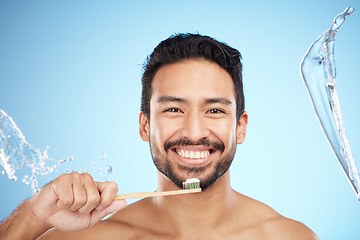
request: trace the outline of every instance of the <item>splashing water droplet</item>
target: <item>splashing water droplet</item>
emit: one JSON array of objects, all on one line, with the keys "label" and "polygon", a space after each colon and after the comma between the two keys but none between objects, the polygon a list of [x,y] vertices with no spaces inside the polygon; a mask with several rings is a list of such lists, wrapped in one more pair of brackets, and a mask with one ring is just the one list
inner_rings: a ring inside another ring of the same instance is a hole
[{"label": "splashing water droplet", "polygon": [[54,167],[49,167],[46,162],[52,163],[57,161],[48,157],[47,152],[48,147],[44,152],[34,147],[27,142],[25,138],[12,119],[4,111],[0,109],[0,163],[7,174],[9,179],[13,181],[17,180],[15,173],[17,171],[24,167],[27,167],[31,169],[32,175],[25,183],[30,181],[33,193],[39,192],[37,176],[45,175],[53,171]]},{"label": "splashing water droplet", "polygon": [[313,42],[303,59],[300,66],[301,75],[307,89],[316,114],[324,132],[338,160],[359,201],[360,199],[360,180],[359,173],[356,167],[355,162],[352,156],[349,143],[347,139],[339,102],[338,96],[335,88],[336,74],[334,55],[334,48],[336,33],[343,25],[347,16],[351,15],[356,11],[351,7],[347,7],[345,11],[336,16],[331,27]]},{"label": "splashing water droplet", "polygon": [[[59,168],[65,163],[73,161],[73,155],[66,159],[55,160],[48,157],[48,152],[49,146],[46,146],[45,151],[42,151],[34,147],[26,142],[25,138],[12,119],[4,111],[0,109],[0,164],[4,170],[1,171],[1,175],[7,174],[9,179],[13,181],[17,181],[16,171],[17,171],[25,167],[31,172],[31,176],[25,175],[21,178],[23,183],[30,185],[34,194],[39,191],[38,182],[38,177],[47,175],[54,172],[59,172]],[[110,174],[114,171],[111,165],[107,166],[97,166],[97,162],[93,161],[89,166],[93,170],[97,169],[99,174]],[[89,173],[91,172],[82,166],[78,172],[83,173]],[[69,173],[73,171],[68,167],[64,172]],[[105,153],[102,153],[101,160],[105,160]]]},{"label": "splashing water droplet", "polygon": [[355,10],[354,8],[350,7],[349,7],[344,10],[345,11],[335,17],[333,23],[333,24],[330,29],[332,31],[337,31],[341,28],[345,21],[345,18],[350,15],[354,14]]},{"label": "splashing water droplet", "polygon": [[112,166],[110,165],[109,165],[105,167],[105,171],[108,175],[109,174],[113,173],[114,170]]}]

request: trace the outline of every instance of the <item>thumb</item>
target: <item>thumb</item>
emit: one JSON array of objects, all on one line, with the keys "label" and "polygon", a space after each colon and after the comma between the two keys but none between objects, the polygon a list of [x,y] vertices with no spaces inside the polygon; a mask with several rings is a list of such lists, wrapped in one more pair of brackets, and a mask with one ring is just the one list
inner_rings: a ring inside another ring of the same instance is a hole
[{"label": "thumb", "polygon": [[93,223],[95,223],[99,221],[106,216],[116,211],[118,211],[126,207],[127,206],[127,202],[124,200],[115,200],[106,208],[102,210],[94,209],[92,215],[93,213],[93,220],[92,218]]}]

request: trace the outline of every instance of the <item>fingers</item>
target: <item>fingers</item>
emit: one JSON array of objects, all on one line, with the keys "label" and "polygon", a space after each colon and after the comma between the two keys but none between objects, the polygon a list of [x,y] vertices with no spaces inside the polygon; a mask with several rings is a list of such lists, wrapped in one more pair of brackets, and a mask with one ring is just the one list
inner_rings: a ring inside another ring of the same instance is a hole
[{"label": "fingers", "polygon": [[70,174],[64,174],[59,177],[52,182],[51,188],[57,197],[57,206],[61,209],[69,209],[73,203],[74,202],[73,187],[73,180],[74,176]]},{"label": "fingers", "polygon": [[[95,183],[90,175],[86,173],[87,174],[82,174],[82,177],[83,189],[85,193],[85,197],[86,199],[82,206],[78,209],[79,212],[85,214],[90,213],[99,203],[101,198],[98,190]],[[75,195],[75,190],[74,193]]]},{"label": "fingers", "polygon": [[112,182],[96,183],[88,173],[79,174],[74,172],[70,174],[64,174],[54,180],[42,188],[41,191],[32,198],[31,205],[32,211],[39,220],[49,226],[58,228],[64,231],[77,231],[94,225],[105,216],[126,206],[126,201],[114,201],[114,198],[117,193],[117,185]]},{"label": "fingers", "polygon": [[85,189],[84,184],[88,184],[82,179],[86,176],[75,173],[72,173],[71,176],[73,181],[72,184],[73,201],[69,207],[69,208],[71,211],[75,211],[79,210],[84,207],[84,206],[87,202],[87,193]]},{"label": "fingers", "polygon": [[96,209],[98,210],[102,210],[106,208],[113,202],[116,195],[118,191],[118,187],[116,183],[112,182],[97,182],[96,184],[99,191],[101,195],[101,200],[99,204]]},{"label": "fingers", "polygon": [[127,205],[126,201],[124,200],[115,200],[117,201],[113,201],[109,206],[102,210],[98,210],[98,208],[96,208],[93,212],[93,217],[92,221],[95,222],[96,222],[100,220],[109,214],[110,214],[121,209],[126,207]]},{"label": "fingers", "polygon": [[[92,212],[95,208],[100,211],[105,209],[110,206],[113,202],[113,200],[117,193],[118,189],[117,184],[113,182],[104,182],[100,183],[93,180],[90,174],[86,173],[78,174],[80,173],[72,172],[74,173],[61,175],[59,178],[55,180],[53,186],[53,190],[58,197],[57,204],[58,207],[64,210],[78,211],[80,213],[84,214],[88,214]],[[113,206],[115,211],[123,207],[124,203],[117,203]]]},{"label": "fingers", "polygon": [[126,207],[127,206],[127,202],[124,200],[115,200],[117,201],[113,201],[105,210],[106,211],[106,215],[109,214],[110,214],[121,209]]}]

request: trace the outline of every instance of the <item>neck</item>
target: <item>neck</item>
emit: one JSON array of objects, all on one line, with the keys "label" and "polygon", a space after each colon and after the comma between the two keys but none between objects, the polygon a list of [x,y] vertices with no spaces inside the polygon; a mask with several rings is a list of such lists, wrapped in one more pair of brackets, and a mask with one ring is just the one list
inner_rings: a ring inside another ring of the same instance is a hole
[{"label": "neck", "polygon": [[[235,205],[238,204],[238,194],[230,187],[230,175],[228,170],[219,180],[206,190],[200,193],[162,197],[157,197],[152,199],[154,206],[159,209],[160,217],[164,217],[170,226],[176,226],[177,231],[189,233],[189,229],[193,229],[195,226],[198,231],[199,227],[204,229],[204,231],[209,228],[219,228],[220,225],[228,223],[234,210]],[[158,173],[158,191],[172,190],[177,187],[168,179],[160,173]],[[225,215],[227,219],[223,219]]]}]

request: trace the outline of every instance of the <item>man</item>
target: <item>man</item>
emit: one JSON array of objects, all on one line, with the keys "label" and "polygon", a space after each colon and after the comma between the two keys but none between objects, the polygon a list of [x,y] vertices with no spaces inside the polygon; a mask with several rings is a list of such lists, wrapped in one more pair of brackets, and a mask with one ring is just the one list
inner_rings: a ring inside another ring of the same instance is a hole
[{"label": "man", "polygon": [[[317,239],[316,235],[303,224],[283,217],[266,205],[240,194],[231,188],[229,168],[234,157],[237,144],[241,144],[245,139],[248,116],[244,109],[244,99],[242,85],[242,71],[241,56],[238,51],[209,37],[195,34],[178,34],[160,43],[148,59],[144,69],[141,109],[139,120],[139,130],[141,138],[150,144],[152,157],[158,171],[158,191],[176,190],[182,187],[182,182],[189,178],[198,178],[203,189],[201,193],[163,197],[145,198],[127,207],[125,201],[113,201],[117,191],[116,183],[102,183],[94,182],[90,175],[73,173],[63,175],[47,185],[36,195],[22,204],[1,226],[2,239],[35,239],[41,235],[40,239],[210,239]],[[105,216],[117,210],[117,212],[104,221],[99,221]]]}]

